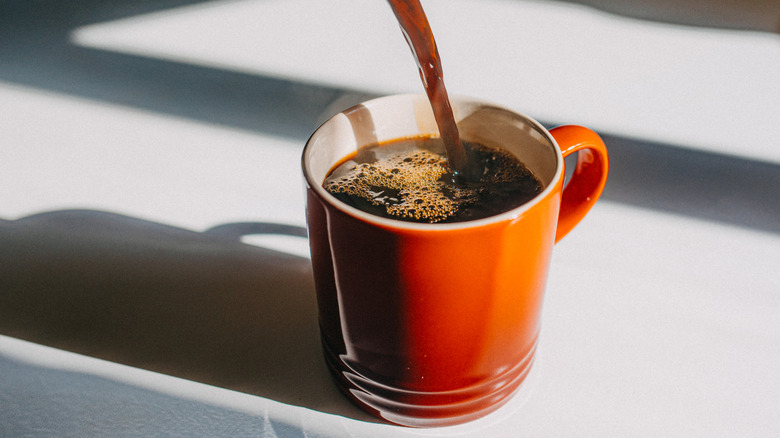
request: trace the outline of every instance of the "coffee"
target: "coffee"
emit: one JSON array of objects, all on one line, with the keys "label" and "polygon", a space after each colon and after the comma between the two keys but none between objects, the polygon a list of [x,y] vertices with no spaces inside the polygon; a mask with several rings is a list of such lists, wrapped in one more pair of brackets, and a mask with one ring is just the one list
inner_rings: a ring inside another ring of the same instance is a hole
[{"label": "coffee", "polygon": [[463,178],[473,178],[477,176],[473,175],[474,167],[468,164],[468,155],[461,141],[448,96],[443,78],[443,71],[441,61],[432,31],[419,0],[389,0],[390,5],[396,17],[413,54],[427,95],[430,102],[449,161],[450,167]]},{"label": "coffee", "polygon": [[398,140],[383,144],[365,147],[335,166],[322,185],[327,191],[346,204],[377,216],[405,221],[428,223],[445,223],[469,221],[496,215],[521,205],[533,198],[543,190],[542,183],[525,165],[507,151],[463,141],[470,165],[479,170],[475,178],[463,179],[453,173],[448,163],[444,142],[439,137],[418,137]]}]

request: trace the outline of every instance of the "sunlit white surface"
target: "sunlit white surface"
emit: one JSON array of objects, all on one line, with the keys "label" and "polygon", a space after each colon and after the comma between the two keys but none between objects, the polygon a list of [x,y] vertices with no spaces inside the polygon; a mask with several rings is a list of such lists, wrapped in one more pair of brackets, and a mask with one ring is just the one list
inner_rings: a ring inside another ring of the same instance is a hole
[{"label": "sunlit white surface", "polygon": [[[709,30],[657,24],[622,18],[575,5],[550,2],[487,0],[431,0],[424,4],[437,40],[449,91],[491,99],[551,123],[580,123],[598,130],[660,142],[780,162],[776,138],[780,135],[780,39],[777,35]],[[311,0],[271,1],[248,0],[212,3],[80,28],[72,34],[76,44],[263,74],[382,93],[417,91],[421,88],[411,55],[386,2],[322,1]]]},{"label": "sunlit white surface", "polygon": [[126,214],[198,231],[226,222],[265,220],[282,223],[303,225],[303,192],[299,167],[300,145],[288,140],[203,124],[129,108],[43,92],[0,83],[0,132],[4,133],[7,143],[0,174],[0,217],[12,219],[48,210],[71,208],[93,208]]}]

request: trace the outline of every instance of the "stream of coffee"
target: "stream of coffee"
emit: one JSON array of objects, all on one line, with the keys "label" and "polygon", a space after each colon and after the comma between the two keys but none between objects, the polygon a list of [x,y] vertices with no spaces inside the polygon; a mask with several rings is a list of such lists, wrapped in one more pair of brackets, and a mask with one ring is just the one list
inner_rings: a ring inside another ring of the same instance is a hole
[{"label": "stream of coffee", "polygon": [[438,51],[431,28],[419,0],[388,0],[415,58],[426,93],[431,104],[441,137],[445,145],[446,153],[451,171],[456,175],[468,178],[467,165],[468,161],[466,151],[460,139],[444,82],[442,67]]},{"label": "stream of coffee", "polygon": [[400,139],[362,148],[333,168],[322,185],[327,191],[346,204],[377,216],[405,221],[435,223],[470,221],[492,216],[519,206],[536,196],[542,189],[542,184],[531,171],[511,154],[499,149],[461,140],[444,83],[440,58],[428,20],[418,0],[388,0],[396,16],[415,58],[440,134],[440,138],[416,138]]}]

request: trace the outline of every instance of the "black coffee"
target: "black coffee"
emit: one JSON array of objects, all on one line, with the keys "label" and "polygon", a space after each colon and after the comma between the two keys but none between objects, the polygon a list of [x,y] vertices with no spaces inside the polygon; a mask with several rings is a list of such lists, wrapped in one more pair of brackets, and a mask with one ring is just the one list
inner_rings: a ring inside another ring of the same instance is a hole
[{"label": "black coffee", "polygon": [[543,187],[539,179],[515,157],[505,151],[463,141],[468,157],[469,166],[475,166],[477,178],[461,179],[450,171],[443,141],[438,138],[420,138],[396,140],[396,141],[364,148],[335,167],[323,183],[324,188],[344,203],[377,216],[405,221],[429,223],[444,223],[468,221],[492,216],[519,206],[533,198],[542,191]]},{"label": "black coffee", "polygon": [[390,5],[397,19],[414,57],[442,139],[444,143],[450,166],[464,177],[469,179],[468,155],[460,139],[458,128],[454,118],[443,78],[443,71],[440,58],[433,34],[425,13],[419,0],[389,0]]}]

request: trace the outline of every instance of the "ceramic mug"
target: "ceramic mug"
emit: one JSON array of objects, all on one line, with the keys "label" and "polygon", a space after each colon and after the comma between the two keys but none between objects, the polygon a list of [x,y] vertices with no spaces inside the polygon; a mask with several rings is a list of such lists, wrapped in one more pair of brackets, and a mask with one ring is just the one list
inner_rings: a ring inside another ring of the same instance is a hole
[{"label": "ceramic mug", "polygon": [[[334,166],[363,146],[411,136],[434,135],[439,131],[425,95],[395,95],[372,100],[335,115],[314,132],[303,151],[302,164],[307,190],[307,221],[317,297],[321,338],[326,362],[339,388],[352,400],[370,413],[393,423],[419,427],[457,424],[481,417],[503,405],[519,387],[532,366],[539,333],[543,298],[553,244],[567,234],[586,214],[599,197],[607,178],[608,156],[603,142],[592,130],[578,126],[562,126],[549,131],[532,119],[499,106],[469,98],[453,96],[451,102],[462,139],[508,150],[535,173],[543,183],[543,191],[528,203],[491,217],[466,222],[442,224],[413,223],[378,217],[344,204],[323,189],[322,183]],[[578,152],[577,166],[564,190],[564,157]]]}]

